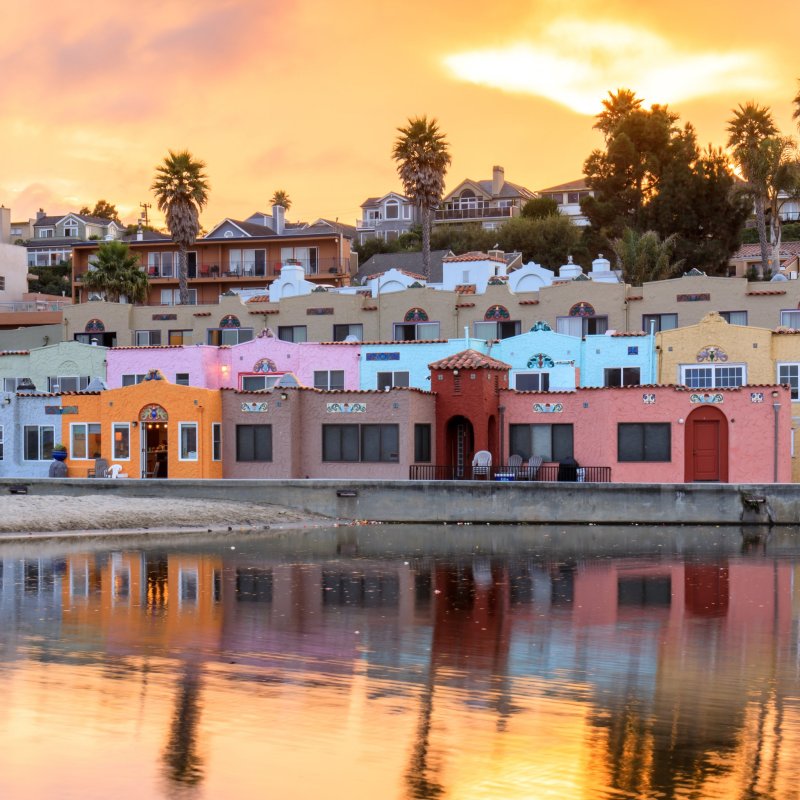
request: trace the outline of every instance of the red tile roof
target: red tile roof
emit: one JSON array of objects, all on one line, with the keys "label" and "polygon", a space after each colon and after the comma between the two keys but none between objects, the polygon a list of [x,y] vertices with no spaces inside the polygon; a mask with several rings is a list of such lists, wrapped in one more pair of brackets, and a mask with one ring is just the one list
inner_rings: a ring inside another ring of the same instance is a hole
[{"label": "red tile roof", "polygon": [[26,355],[30,354],[30,350],[9,350],[5,351],[0,351],[0,356]]},{"label": "red tile roof", "polygon": [[509,370],[511,367],[507,364],[471,349],[469,349],[432,363],[428,365],[430,370],[465,369],[484,369]]},{"label": "red tile roof", "polygon": [[772,289],[770,290],[751,290],[746,292],[746,296],[762,296],[785,295],[787,290],[781,289]]},{"label": "red tile roof", "polygon": [[473,262],[478,261],[495,261],[501,263],[505,263],[505,260],[501,257],[487,254],[481,252],[473,251],[461,255],[445,257],[441,261],[448,263]]}]

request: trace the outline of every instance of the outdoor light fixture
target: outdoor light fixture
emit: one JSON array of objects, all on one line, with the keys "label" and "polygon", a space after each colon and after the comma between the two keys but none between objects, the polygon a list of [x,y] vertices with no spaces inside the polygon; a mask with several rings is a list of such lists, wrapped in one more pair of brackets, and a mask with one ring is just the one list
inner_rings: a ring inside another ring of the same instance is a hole
[{"label": "outdoor light fixture", "polygon": [[280,395],[281,400],[285,401],[289,398],[288,397],[287,393],[283,392]]},{"label": "outdoor light fixture", "polygon": [[138,421],[133,421],[131,424],[134,429],[138,427]]}]

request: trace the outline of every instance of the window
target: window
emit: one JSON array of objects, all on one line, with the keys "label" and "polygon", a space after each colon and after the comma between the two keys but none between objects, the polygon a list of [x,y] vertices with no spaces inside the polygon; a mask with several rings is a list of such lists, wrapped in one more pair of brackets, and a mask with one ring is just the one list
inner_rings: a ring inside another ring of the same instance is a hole
[{"label": "window", "polygon": [[394,201],[390,201],[385,204],[385,217],[387,220],[392,219],[399,219],[399,204]]},{"label": "window", "polygon": [[394,424],[380,424],[346,425],[323,425],[323,461],[334,462],[398,462],[399,426]]},{"label": "window", "polygon": [[253,328],[214,328],[212,329],[207,329],[207,344],[214,346],[229,346],[252,340],[253,338]]},{"label": "window", "polygon": [[409,341],[439,339],[439,322],[421,322],[419,323],[395,323],[393,337],[394,341]]},{"label": "window", "polygon": [[746,383],[745,365],[722,365],[695,366],[681,366],[681,383],[690,388],[700,389],[713,388],[726,388],[742,386]]},{"label": "window", "polygon": [[474,323],[474,334],[475,338],[488,340],[493,339],[504,339],[513,336],[519,335],[521,331],[521,325],[520,321],[508,320],[510,321],[482,321]]},{"label": "window", "polygon": [[651,606],[670,607],[672,598],[671,576],[649,576],[645,577],[622,578],[618,579],[618,605],[623,606],[632,606],[636,607]]},{"label": "window", "polygon": [[671,423],[618,423],[618,462],[671,462]]},{"label": "window", "polygon": [[668,314],[645,314],[642,318],[642,327],[644,332],[649,334],[653,329],[656,334],[661,331],[673,329],[678,327],[678,315],[673,312]]},{"label": "window", "polygon": [[393,372],[387,371],[377,373],[377,390],[385,390],[397,387],[409,387],[409,371],[399,371]]},{"label": "window", "polygon": [[198,439],[198,428],[197,423],[187,423],[181,422],[179,425],[179,431],[180,449],[179,460],[186,461],[198,461],[197,445]]},{"label": "window", "polygon": [[76,423],[70,425],[70,458],[83,460],[95,458],[97,453],[101,453],[101,427],[99,423]]},{"label": "window", "polygon": [[800,310],[788,310],[780,312],[780,327],[787,327],[795,329],[800,329]]},{"label": "window", "polygon": [[307,326],[303,325],[296,325],[294,326],[278,326],[278,337],[280,340],[297,343],[306,342],[307,340]]},{"label": "window", "polygon": [[548,391],[550,387],[550,374],[547,372],[534,372],[532,373],[517,373],[515,377],[515,388],[520,391]]},{"label": "window", "polygon": [[573,424],[511,424],[510,431],[509,454],[519,454],[525,460],[535,455],[541,456],[544,461],[560,461],[573,455]]},{"label": "window", "polygon": [[190,329],[183,329],[179,330],[170,330],[168,333],[168,345],[184,345],[192,343],[193,335],[193,331]]},{"label": "window", "polygon": [[189,373],[176,373],[175,380],[176,385],[183,385],[188,386],[190,383],[190,377]]},{"label": "window", "polygon": [[333,327],[333,341],[345,341],[349,335],[359,341],[363,340],[363,324],[335,324]]},{"label": "window", "polygon": [[54,441],[54,428],[51,426],[24,426],[24,460],[29,461],[46,461],[51,459]]},{"label": "window", "polygon": [[310,275],[318,274],[319,268],[318,247],[281,247],[281,262],[285,264],[289,260],[298,260],[303,267],[305,274]]},{"label": "window", "polygon": [[229,263],[228,272],[232,274],[248,276],[257,276],[264,277],[266,274],[266,250],[262,249],[231,249],[229,252]]},{"label": "window", "polygon": [[37,238],[54,238],[54,228],[42,228],[37,231]]},{"label": "window", "polygon": [[557,317],[557,332],[568,335],[580,337],[588,335],[597,335],[604,334],[608,328],[608,316],[602,316],[585,317],[575,316],[568,316],[566,317]]},{"label": "window", "polygon": [[212,423],[212,461],[221,461],[221,423]]},{"label": "window", "polygon": [[616,367],[614,368],[604,368],[604,387],[636,386],[640,384],[640,367]]},{"label": "window", "polygon": [[326,390],[340,390],[344,389],[344,370],[333,370],[331,371],[314,371],[314,388]]},{"label": "window", "polygon": [[796,363],[778,363],[778,383],[791,386],[791,400],[796,401],[800,400],[800,364]]},{"label": "window", "polygon": [[721,311],[720,314],[725,321],[732,325],[746,326],[748,323],[748,311]]},{"label": "window", "polygon": [[[171,306],[180,305],[180,289],[161,289],[161,295],[160,304],[166,306]],[[197,290],[191,287],[188,291],[188,300],[187,305],[197,305]]]},{"label": "window", "polygon": [[67,221],[64,226],[64,237],[69,238],[73,238],[78,237],[79,233],[79,227],[77,223],[73,221]]},{"label": "window", "polygon": [[271,388],[275,385],[282,376],[280,375],[243,375],[241,378],[241,389],[244,391],[259,391]]},{"label": "window", "polygon": [[161,346],[161,330],[136,330],[134,342],[135,346]]},{"label": "window", "polygon": [[120,377],[122,378],[121,384],[123,387],[137,384],[143,382],[146,374],[124,374]]},{"label": "window", "polygon": [[0,460],[3,460],[4,452],[4,427],[0,424]]},{"label": "window", "polygon": [[0,276],[0,290],[5,290],[5,278],[4,276]]},{"label": "window", "polygon": [[112,439],[113,443],[112,452],[112,458],[115,460],[130,460],[130,425],[127,423],[114,423],[112,429]]},{"label": "window", "polygon": [[48,392],[68,392],[81,391],[86,389],[90,381],[89,376],[48,376]]},{"label": "window", "polygon": [[431,424],[415,424],[414,429],[414,458],[415,462],[431,462]]},{"label": "window", "polygon": [[241,462],[272,462],[272,425],[236,425],[236,461]]},{"label": "window", "polygon": [[567,192],[567,202],[570,204],[576,204],[580,202],[580,192]]},{"label": "window", "polygon": [[15,392],[18,384],[21,378],[9,377],[11,378],[3,378],[3,390],[6,392]]}]

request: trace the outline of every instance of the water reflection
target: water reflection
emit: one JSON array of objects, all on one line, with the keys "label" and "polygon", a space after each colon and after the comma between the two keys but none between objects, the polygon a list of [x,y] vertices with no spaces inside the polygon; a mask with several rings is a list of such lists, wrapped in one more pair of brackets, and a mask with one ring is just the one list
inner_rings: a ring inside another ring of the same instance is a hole
[{"label": "water reflection", "polygon": [[6,701],[0,711],[5,753],[0,789],[5,796],[217,797],[256,792],[291,798],[343,797],[451,798],[795,797],[800,774],[800,674],[798,631],[800,540],[790,531],[745,546],[737,531],[558,531],[515,529],[426,529],[393,527],[162,546],[109,549],[0,549],[0,686]]}]

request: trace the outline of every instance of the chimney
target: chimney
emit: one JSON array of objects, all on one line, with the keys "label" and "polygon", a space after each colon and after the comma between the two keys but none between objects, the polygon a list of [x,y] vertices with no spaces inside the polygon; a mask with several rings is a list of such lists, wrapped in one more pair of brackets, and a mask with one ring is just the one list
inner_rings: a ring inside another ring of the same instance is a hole
[{"label": "chimney", "polygon": [[10,220],[11,220],[10,216],[11,212],[10,209],[0,205],[0,242],[11,243]]},{"label": "chimney", "polygon": [[138,223],[136,235],[136,240],[139,241],[143,241],[143,231],[142,220],[140,219]]},{"label": "chimney", "polygon": [[37,221],[45,217],[47,215],[41,207],[36,213],[36,219]]},{"label": "chimney", "polygon": [[501,166],[493,165],[492,186],[492,195],[495,196],[499,195],[502,188],[505,182],[504,175],[504,168]]},{"label": "chimney", "polygon": [[273,223],[273,228],[276,234],[280,235],[284,233],[285,225],[285,207],[278,205],[273,205],[272,209]]}]

